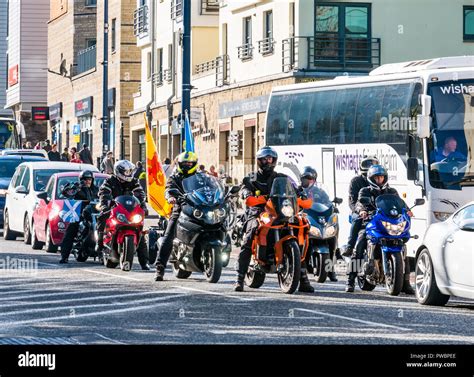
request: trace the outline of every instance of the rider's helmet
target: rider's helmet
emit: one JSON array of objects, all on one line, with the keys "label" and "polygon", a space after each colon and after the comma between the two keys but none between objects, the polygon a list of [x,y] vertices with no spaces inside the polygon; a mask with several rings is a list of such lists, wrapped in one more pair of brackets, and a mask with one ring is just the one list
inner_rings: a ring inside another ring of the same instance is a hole
[{"label": "rider's helmet", "polygon": [[[266,146],[260,149],[259,149],[256,155],[257,163],[259,170],[263,173],[272,173],[276,165],[278,159],[278,155],[276,151],[272,148],[268,146]],[[268,157],[272,157],[273,159],[271,163],[269,163],[267,159]]]},{"label": "rider's helmet", "polygon": [[359,168],[360,174],[367,176],[367,173],[370,167],[373,165],[379,164],[377,157],[373,156],[366,156],[360,161]]},{"label": "rider's helmet", "polygon": [[[381,165],[375,164],[370,167],[367,174],[367,179],[370,186],[378,190],[383,190],[381,189],[387,188],[386,187],[388,183],[388,174],[385,168]],[[379,183],[377,183],[376,177],[380,177],[379,176],[383,177],[383,180]]]},{"label": "rider's helmet", "polygon": [[114,174],[120,181],[127,182],[131,182],[133,179],[133,173],[135,168],[134,164],[127,160],[118,160],[114,165]]},{"label": "rider's helmet", "polygon": [[79,176],[79,180],[81,183],[82,184],[85,180],[90,179],[92,180],[92,186],[94,183],[94,176],[92,172],[93,171],[87,170],[83,171],[82,171]]},{"label": "rider's helmet", "polygon": [[317,179],[318,174],[317,173],[315,169],[309,166],[305,166],[307,167],[304,167],[302,173],[300,174],[300,178],[301,184],[303,188],[309,188],[313,186]]},{"label": "rider's helmet", "polygon": [[198,158],[196,154],[196,153],[187,151],[189,152],[184,152],[177,156],[177,164],[178,162],[177,168],[178,172],[184,175],[190,175],[195,173],[197,169]]}]

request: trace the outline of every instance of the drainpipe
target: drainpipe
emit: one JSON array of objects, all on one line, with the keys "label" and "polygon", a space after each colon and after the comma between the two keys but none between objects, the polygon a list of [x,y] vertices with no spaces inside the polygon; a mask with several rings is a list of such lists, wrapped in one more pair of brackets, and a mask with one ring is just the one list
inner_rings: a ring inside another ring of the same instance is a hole
[{"label": "drainpipe", "polygon": [[175,23],[173,19],[172,24],[172,37],[173,35],[172,44],[171,70],[172,78],[172,94],[167,99],[168,126],[167,149],[167,156],[173,160],[172,151],[172,140],[173,136],[171,131],[173,118],[173,107],[171,101],[176,95],[176,71],[175,66],[176,68],[175,60],[176,56],[175,51],[175,46],[176,37],[174,27]]}]

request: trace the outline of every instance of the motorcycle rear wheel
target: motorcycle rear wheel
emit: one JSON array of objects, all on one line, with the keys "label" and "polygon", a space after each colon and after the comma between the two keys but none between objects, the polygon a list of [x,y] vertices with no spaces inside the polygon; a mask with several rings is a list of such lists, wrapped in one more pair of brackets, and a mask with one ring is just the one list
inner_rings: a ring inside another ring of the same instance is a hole
[{"label": "motorcycle rear wheel", "polygon": [[297,242],[293,239],[289,241],[284,243],[283,248],[283,264],[284,266],[282,271],[278,272],[278,279],[281,290],[285,293],[290,294],[294,293],[297,288],[299,284],[301,271],[301,261],[299,245],[298,246]]},{"label": "motorcycle rear wheel", "polygon": [[265,280],[266,275],[265,272],[257,270],[252,266],[250,266],[246,274],[245,279],[245,283],[248,287],[253,288],[258,288],[262,286]]},{"label": "motorcycle rear wheel", "polygon": [[372,284],[369,282],[367,280],[364,276],[358,276],[357,279],[358,284],[361,290],[366,291],[371,291],[375,289],[376,285]]}]

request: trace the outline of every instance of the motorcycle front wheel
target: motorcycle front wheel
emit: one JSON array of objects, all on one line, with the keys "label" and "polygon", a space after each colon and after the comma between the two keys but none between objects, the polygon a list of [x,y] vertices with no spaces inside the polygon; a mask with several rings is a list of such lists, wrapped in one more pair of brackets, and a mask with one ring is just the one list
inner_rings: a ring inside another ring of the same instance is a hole
[{"label": "motorcycle front wheel", "polygon": [[129,271],[132,269],[133,261],[134,256],[136,247],[135,248],[134,237],[130,235],[124,238],[124,242],[118,245],[120,258],[120,268],[124,271]]},{"label": "motorcycle front wheel", "polygon": [[278,272],[278,279],[281,290],[286,293],[291,294],[297,289],[300,280],[301,268],[301,260],[299,246],[296,241],[296,240],[292,239],[284,243],[283,248],[283,269]]},{"label": "motorcycle front wheel", "polygon": [[253,288],[258,288],[262,286],[265,280],[266,275],[264,271],[255,270],[255,266],[250,266],[246,274],[245,279],[245,283],[248,287]]},{"label": "motorcycle front wheel", "polygon": [[222,264],[221,253],[215,248],[209,248],[204,252],[206,253],[205,258],[204,269],[204,273],[208,282],[212,283],[216,283],[219,281],[222,271]]},{"label": "motorcycle front wheel", "polygon": [[386,288],[388,293],[393,296],[397,296],[401,291],[403,286],[404,270],[404,265],[401,251],[398,253],[391,253],[388,257],[388,267],[391,273],[391,279],[385,279]]},{"label": "motorcycle front wheel", "polygon": [[312,249],[311,253],[314,265],[313,267],[313,271],[315,278],[318,283],[323,283],[327,280],[328,272],[326,268],[327,262],[329,258],[329,254],[321,253],[318,252],[314,249]]}]

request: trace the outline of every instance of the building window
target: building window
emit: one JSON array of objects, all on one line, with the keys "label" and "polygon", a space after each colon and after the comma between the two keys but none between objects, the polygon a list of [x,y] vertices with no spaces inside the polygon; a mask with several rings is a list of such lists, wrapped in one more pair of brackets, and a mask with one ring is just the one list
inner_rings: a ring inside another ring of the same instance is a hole
[{"label": "building window", "polygon": [[474,6],[464,6],[463,9],[463,40],[466,41],[474,41]]},{"label": "building window", "polygon": [[89,48],[96,45],[97,43],[97,42],[96,38],[92,38],[94,39],[86,39],[86,48]]},{"label": "building window", "polygon": [[273,13],[271,9],[270,11],[264,12],[264,22],[263,39],[258,42],[259,53],[264,55],[273,53],[274,42],[273,35]]},{"label": "building window", "polygon": [[116,18],[112,19],[111,34],[111,50],[113,53],[116,49]]},{"label": "building window", "polygon": [[242,32],[243,40],[243,45],[238,47],[238,57],[243,60],[252,58],[252,52],[253,48],[252,43],[252,22],[251,17],[244,17],[243,20],[243,34]]},{"label": "building window", "polygon": [[264,28],[264,38],[270,39],[273,38],[273,13],[272,11],[268,11],[264,13],[264,17],[265,23]]},{"label": "building window", "polygon": [[86,0],[85,2],[85,6],[88,7],[96,7],[97,5],[97,0]]}]

